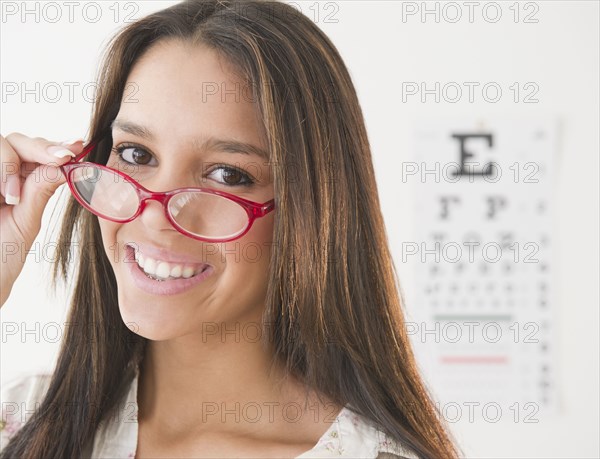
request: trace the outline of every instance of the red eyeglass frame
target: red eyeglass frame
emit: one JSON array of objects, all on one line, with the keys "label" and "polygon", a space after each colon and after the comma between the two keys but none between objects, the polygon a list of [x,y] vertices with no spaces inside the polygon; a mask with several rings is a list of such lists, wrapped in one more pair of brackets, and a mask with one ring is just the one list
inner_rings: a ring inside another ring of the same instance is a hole
[{"label": "red eyeglass frame", "polygon": [[[89,143],[81,153],[68,162],[60,166],[72,194],[81,205],[93,214],[110,221],[120,223],[127,223],[138,217],[143,211],[148,200],[155,200],[161,202],[166,217],[175,229],[187,236],[197,240],[208,242],[226,242],[238,239],[245,235],[251,228],[255,220],[265,216],[275,209],[274,199],[260,204],[223,191],[205,188],[191,187],[180,188],[165,192],[153,192],[144,187],[130,176],[118,170],[100,164],[80,161],[96,147],[98,143]],[[200,191],[221,196],[237,203],[245,210],[248,216],[248,224],[242,233],[231,237],[218,239],[201,237],[187,231],[181,227],[177,223],[171,216],[168,209],[168,203],[175,194],[189,191]],[[107,216],[92,209],[79,194],[71,180],[72,171],[79,167],[87,166],[90,164],[120,176],[125,180],[133,185],[136,190],[140,204],[133,216],[127,219],[117,219]]]}]

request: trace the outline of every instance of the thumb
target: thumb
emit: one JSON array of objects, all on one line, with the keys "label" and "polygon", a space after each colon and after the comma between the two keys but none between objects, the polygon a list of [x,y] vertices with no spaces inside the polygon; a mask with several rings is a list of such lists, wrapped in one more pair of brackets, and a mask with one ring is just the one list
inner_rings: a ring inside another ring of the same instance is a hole
[{"label": "thumb", "polygon": [[21,191],[20,203],[13,208],[13,217],[16,223],[21,229],[30,238],[34,239],[40,229],[43,212],[49,200],[59,186],[67,182],[60,168],[54,165],[46,164],[40,164],[28,175],[23,184]]}]

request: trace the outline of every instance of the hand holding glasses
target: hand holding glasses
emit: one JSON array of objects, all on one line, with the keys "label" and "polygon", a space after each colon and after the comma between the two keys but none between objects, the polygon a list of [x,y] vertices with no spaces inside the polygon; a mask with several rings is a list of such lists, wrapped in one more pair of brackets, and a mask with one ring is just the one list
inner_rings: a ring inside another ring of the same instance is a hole
[{"label": "hand holding glasses", "polygon": [[75,198],[85,208],[97,216],[114,222],[123,223],[131,221],[141,214],[148,200],[155,200],[162,203],[166,217],[177,230],[188,237],[207,242],[225,242],[238,239],[248,232],[256,219],[265,216],[275,208],[274,199],[263,203],[257,203],[223,191],[196,187],[181,188],[165,192],[153,192],[145,188],[131,177],[115,169],[91,162],[80,162],[96,145],[91,143],[74,159],[60,167]]}]

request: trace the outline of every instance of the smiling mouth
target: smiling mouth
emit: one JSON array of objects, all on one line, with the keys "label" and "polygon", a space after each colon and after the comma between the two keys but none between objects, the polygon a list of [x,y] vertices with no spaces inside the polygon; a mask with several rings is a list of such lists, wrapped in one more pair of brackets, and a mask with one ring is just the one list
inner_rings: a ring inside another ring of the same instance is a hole
[{"label": "smiling mouth", "polygon": [[[164,282],[170,278],[165,279],[156,277],[155,277],[152,275],[147,273],[142,269],[140,268],[146,277],[147,277],[153,280],[160,282]],[[171,279],[173,279],[172,277]]]},{"label": "smiling mouth", "polygon": [[136,263],[138,269],[148,278],[158,282],[189,279],[197,276],[205,272],[210,266],[209,264],[197,265],[186,263],[181,263],[167,262],[142,255],[134,248],[129,245],[125,245],[130,254],[129,257],[132,262]]},{"label": "smiling mouth", "polygon": [[195,277],[200,274],[204,273],[208,268],[210,266],[205,266],[202,270],[191,276],[187,278],[179,277],[172,277],[164,278],[156,277],[152,275],[147,273],[138,265],[138,268],[143,272],[145,276],[153,280],[160,282],[175,280],[187,279]]}]

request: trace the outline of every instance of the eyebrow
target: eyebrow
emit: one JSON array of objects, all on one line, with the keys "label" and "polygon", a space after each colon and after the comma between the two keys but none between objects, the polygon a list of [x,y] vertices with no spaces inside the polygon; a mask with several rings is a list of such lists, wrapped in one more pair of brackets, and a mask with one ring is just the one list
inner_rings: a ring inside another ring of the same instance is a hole
[{"label": "eyebrow", "polygon": [[[260,157],[267,161],[269,160],[269,154],[263,149],[252,144],[231,139],[218,139],[213,137],[209,137],[202,142],[198,139],[193,140],[193,147],[202,151],[208,149],[232,153],[240,153],[250,155],[255,155]],[[116,119],[111,124],[111,128],[143,138],[150,141],[155,140],[154,136],[150,130],[143,126],[129,121]]]}]

